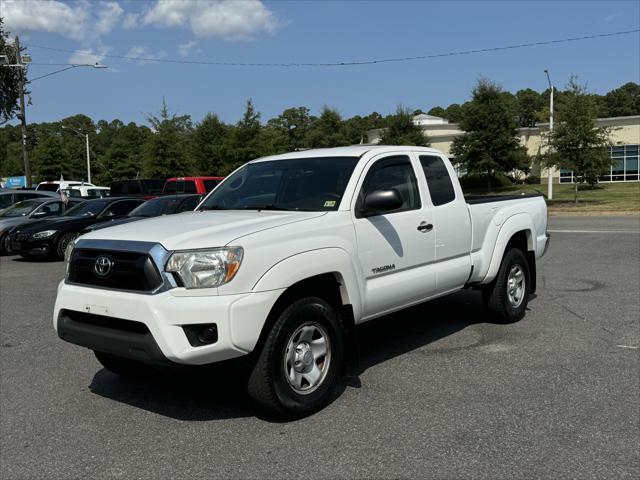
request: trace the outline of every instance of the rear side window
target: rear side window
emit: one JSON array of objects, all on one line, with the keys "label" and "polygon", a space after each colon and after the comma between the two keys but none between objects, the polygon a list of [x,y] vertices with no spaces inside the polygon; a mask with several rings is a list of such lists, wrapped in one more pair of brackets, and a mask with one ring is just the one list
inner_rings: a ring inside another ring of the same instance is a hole
[{"label": "rear side window", "polygon": [[199,203],[200,197],[197,196],[193,196],[195,197],[188,198],[183,201],[179,207],[177,211],[178,212],[190,211],[194,210],[198,203]]},{"label": "rear side window", "polygon": [[376,190],[384,190],[393,189],[397,190],[403,200],[403,204],[400,208],[388,213],[394,213],[418,209],[422,206],[421,205],[417,183],[413,168],[409,159],[407,156],[397,156],[386,158],[378,161],[372,166],[367,175],[360,198],[359,202],[363,202],[366,195]]},{"label": "rear side window", "polygon": [[431,199],[434,206],[442,205],[450,202],[455,199],[455,191],[448,171],[444,162],[440,157],[434,156],[421,156],[419,158],[425,175],[429,190]]},{"label": "rear side window", "polygon": [[[197,193],[196,183],[192,180],[178,180],[174,182],[168,182],[165,186],[163,193],[175,193],[179,194],[186,193]],[[168,185],[172,184],[172,186]]]},{"label": "rear side window", "polygon": [[204,180],[203,182],[207,193],[211,191],[219,182],[219,180]]},{"label": "rear side window", "polygon": [[167,181],[164,186],[163,191],[164,194],[174,194],[176,191],[176,181]]},{"label": "rear side window", "polygon": [[143,202],[135,200],[124,200],[113,203],[105,212],[103,216],[114,216],[125,215]]},{"label": "rear side window", "polygon": [[58,190],[59,186],[58,184],[41,184],[37,186],[37,190],[41,190],[55,192]]}]

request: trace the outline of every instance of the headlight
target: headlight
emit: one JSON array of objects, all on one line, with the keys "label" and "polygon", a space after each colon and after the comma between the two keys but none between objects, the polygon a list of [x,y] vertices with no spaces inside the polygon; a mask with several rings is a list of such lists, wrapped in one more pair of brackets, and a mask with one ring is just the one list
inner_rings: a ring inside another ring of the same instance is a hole
[{"label": "headlight", "polygon": [[73,240],[68,243],[64,253],[64,261],[66,265],[66,274],[68,275],[71,258],[75,247],[75,240],[74,242]]},{"label": "headlight", "polygon": [[56,230],[46,230],[39,232],[35,233],[30,236],[30,240],[37,240],[47,238],[53,235],[58,231]]},{"label": "headlight", "polygon": [[187,289],[197,288],[210,288],[220,286],[232,280],[236,274],[241,264],[244,250],[240,247],[227,247],[208,250],[179,251],[173,253],[167,262],[165,271],[177,274]]}]

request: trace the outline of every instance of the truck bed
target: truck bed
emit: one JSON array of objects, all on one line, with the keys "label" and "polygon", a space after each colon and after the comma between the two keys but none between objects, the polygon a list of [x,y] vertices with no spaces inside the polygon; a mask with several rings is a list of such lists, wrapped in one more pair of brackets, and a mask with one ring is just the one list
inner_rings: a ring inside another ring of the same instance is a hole
[{"label": "truck bed", "polygon": [[532,197],[545,196],[541,193],[530,193],[526,194],[504,195],[464,195],[465,201],[469,204],[478,204],[496,202],[500,201],[515,200]]}]

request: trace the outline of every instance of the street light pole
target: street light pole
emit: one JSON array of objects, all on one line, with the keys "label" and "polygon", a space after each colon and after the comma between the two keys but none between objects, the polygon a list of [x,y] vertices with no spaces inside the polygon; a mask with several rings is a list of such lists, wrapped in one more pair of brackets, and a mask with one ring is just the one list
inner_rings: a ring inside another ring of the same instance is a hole
[{"label": "street light pole", "polygon": [[85,138],[86,148],[87,172],[87,182],[91,184],[91,173],[90,158],[90,154],[89,133],[85,134],[71,127],[62,124],[61,129],[67,129],[72,131],[80,136]]},{"label": "street light pole", "polygon": [[90,155],[89,136],[87,132],[87,134],[85,134],[86,145],[86,149],[87,169],[87,182],[91,184],[91,176]]},{"label": "street light pole", "polygon": [[[553,127],[554,97],[554,88],[550,81],[550,78],[548,70],[544,70],[547,77],[550,90],[550,110],[549,133],[551,139],[553,131]],[[548,193],[547,197],[550,201],[553,197],[553,183],[552,170],[553,166],[549,165],[547,174],[548,178]]]}]

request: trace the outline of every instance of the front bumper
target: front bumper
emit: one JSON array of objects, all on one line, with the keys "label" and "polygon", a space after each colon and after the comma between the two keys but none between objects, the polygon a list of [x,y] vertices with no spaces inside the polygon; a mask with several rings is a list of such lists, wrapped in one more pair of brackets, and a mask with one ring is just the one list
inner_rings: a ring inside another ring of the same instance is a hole
[{"label": "front bumper", "polygon": [[10,247],[12,252],[35,256],[47,255],[56,250],[55,247],[56,236],[54,235],[48,238],[32,241],[30,241],[26,235],[23,237],[15,233],[10,235]]},{"label": "front bumper", "polygon": [[[270,311],[283,290],[277,290],[220,296],[177,296],[172,290],[153,295],[125,292],[68,284],[63,281],[59,284],[53,319],[54,327],[62,339],[89,348],[153,364],[168,362],[189,365],[203,365],[238,357],[251,352],[255,346]],[[217,325],[218,337],[215,343],[199,346],[192,346],[188,339],[183,326],[212,323]],[[117,327],[122,321],[137,322],[148,329],[148,334],[141,330],[137,336]],[[91,322],[73,321],[79,317],[75,312],[91,316]],[[108,323],[111,318],[114,324]]]}]

